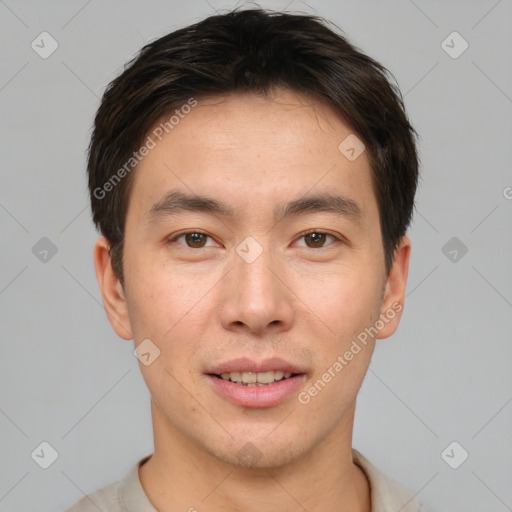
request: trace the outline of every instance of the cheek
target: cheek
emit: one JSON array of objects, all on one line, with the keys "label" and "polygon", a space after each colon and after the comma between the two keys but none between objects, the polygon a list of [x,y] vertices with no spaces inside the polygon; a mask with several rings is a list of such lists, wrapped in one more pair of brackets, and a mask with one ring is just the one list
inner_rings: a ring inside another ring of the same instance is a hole
[{"label": "cheek", "polygon": [[301,296],[309,296],[309,300],[304,302],[315,314],[307,323],[310,327],[312,335],[316,335],[314,326],[326,333],[317,340],[323,347],[316,351],[319,358],[319,365],[313,379],[313,385],[318,384],[311,392],[322,396],[317,403],[337,405],[331,411],[335,416],[340,414],[355,398],[368,368],[374,348],[374,340],[368,337],[364,338],[366,328],[374,324],[375,320],[379,318],[380,306],[380,289],[376,284],[378,277],[369,272],[364,272],[355,267],[342,272],[325,276],[320,283],[316,280],[303,281]]},{"label": "cheek", "polygon": [[[136,341],[150,338],[160,350],[159,362],[161,378],[166,381],[170,378],[165,370],[174,375],[179,374],[183,378],[193,363],[199,351],[198,345],[204,337],[205,322],[211,317],[207,310],[209,303],[207,293],[212,286],[207,280],[200,285],[193,275],[184,275],[177,272],[172,273],[159,266],[146,265],[145,267],[139,266],[140,270],[137,276],[133,275],[133,292],[129,298],[129,310]],[[149,367],[143,367],[149,378],[155,371]]]},{"label": "cheek", "polygon": [[126,268],[131,270],[126,276],[128,292],[127,297],[128,308],[136,340],[145,337],[160,339],[186,313],[188,300],[185,291],[186,289],[183,280],[167,271],[162,266],[152,262],[150,256],[139,252],[135,257],[127,258]]},{"label": "cheek", "polygon": [[298,295],[317,318],[323,320],[330,330],[338,334],[350,335],[359,329],[366,327],[373,319],[380,307],[380,288],[376,285],[378,278],[370,272],[359,268],[348,267],[339,272],[316,276],[312,273],[301,275],[300,284]]}]

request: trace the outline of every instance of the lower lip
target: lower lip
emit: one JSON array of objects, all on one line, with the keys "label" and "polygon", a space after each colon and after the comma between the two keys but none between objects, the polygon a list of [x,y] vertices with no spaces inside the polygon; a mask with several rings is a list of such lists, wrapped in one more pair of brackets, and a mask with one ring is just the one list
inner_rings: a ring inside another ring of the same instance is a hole
[{"label": "lower lip", "polygon": [[306,375],[302,374],[286,379],[276,381],[272,384],[261,386],[254,385],[250,386],[240,385],[211,375],[207,375],[216,391],[233,403],[240,406],[248,408],[258,408],[273,407],[279,404],[286,398],[299,390],[303,385],[306,379]]}]

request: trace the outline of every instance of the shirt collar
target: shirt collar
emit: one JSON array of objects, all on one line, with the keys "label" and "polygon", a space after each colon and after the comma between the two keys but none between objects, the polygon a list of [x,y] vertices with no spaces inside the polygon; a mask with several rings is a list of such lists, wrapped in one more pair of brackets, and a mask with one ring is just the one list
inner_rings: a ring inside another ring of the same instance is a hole
[{"label": "shirt collar", "polygon": [[126,476],[122,481],[119,490],[119,498],[124,507],[125,512],[157,512],[149,500],[142,486],[139,475],[139,467],[147,461],[153,454],[149,454],[141,459],[134,465]]},{"label": "shirt collar", "polygon": [[360,467],[365,474],[370,485],[371,505],[371,512],[387,512],[391,511],[410,512],[420,512],[420,506],[417,500],[403,487],[395,481],[388,477],[379,470],[365,457],[357,449],[352,449],[353,459],[354,463]]}]

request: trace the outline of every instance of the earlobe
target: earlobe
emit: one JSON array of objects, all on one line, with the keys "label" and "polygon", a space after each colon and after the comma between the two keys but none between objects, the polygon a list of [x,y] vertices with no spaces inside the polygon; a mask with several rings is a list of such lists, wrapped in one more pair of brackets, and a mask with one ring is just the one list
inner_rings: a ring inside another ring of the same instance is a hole
[{"label": "earlobe", "polygon": [[376,337],[380,339],[389,337],[397,330],[400,320],[404,304],[411,247],[410,239],[404,235],[395,251],[393,264],[386,281],[384,294],[382,302],[380,315],[382,328]]},{"label": "earlobe", "polygon": [[123,339],[128,340],[133,338],[128,312],[125,294],[119,279],[112,268],[110,253],[110,245],[108,241],[104,236],[100,236],[97,240],[94,247],[94,260],[96,275],[102,296],[105,310],[108,318],[115,332]]}]

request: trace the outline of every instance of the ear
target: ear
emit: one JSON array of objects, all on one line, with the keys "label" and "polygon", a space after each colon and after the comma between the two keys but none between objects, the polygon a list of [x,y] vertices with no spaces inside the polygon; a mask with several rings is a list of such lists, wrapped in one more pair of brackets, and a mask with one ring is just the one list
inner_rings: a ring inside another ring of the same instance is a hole
[{"label": "ear", "polygon": [[104,307],[108,318],[115,332],[123,339],[128,340],[133,338],[126,300],[124,291],[119,280],[112,267],[110,253],[110,245],[107,239],[103,235],[97,239],[94,248],[94,260],[96,275],[102,295]]},{"label": "ear", "polygon": [[376,338],[381,339],[391,336],[396,330],[399,324],[404,304],[411,247],[410,239],[404,235],[394,253],[394,260],[386,281],[385,288],[380,313],[380,318],[384,326],[379,332]]}]

